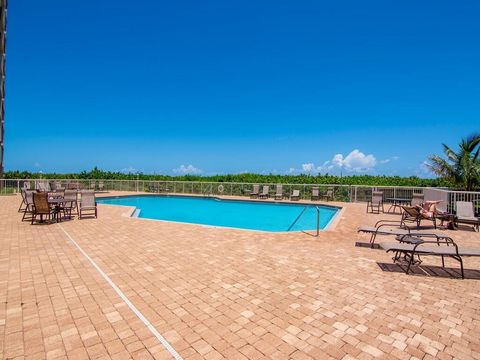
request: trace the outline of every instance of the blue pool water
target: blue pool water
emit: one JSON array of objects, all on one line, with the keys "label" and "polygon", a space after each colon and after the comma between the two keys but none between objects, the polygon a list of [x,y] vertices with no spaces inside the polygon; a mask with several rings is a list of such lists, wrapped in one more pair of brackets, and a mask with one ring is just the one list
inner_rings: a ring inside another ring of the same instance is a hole
[{"label": "blue pool water", "polygon": [[[224,200],[213,198],[207,198],[176,196],[152,196],[133,196],[102,198],[97,199],[98,203],[114,205],[133,206],[137,208],[138,217],[145,218],[217,226],[276,232],[286,232],[289,227],[306,206],[301,204],[286,204],[266,202],[259,202]],[[305,213],[290,231],[309,230],[317,229],[317,212],[314,207],[307,204],[308,208]],[[320,206],[320,228],[325,229],[338,211],[338,207]]]}]

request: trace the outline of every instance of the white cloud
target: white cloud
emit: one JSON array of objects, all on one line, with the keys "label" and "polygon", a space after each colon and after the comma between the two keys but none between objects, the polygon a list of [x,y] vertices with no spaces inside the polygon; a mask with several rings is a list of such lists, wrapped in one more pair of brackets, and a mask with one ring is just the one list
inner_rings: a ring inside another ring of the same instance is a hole
[{"label": "white cloud", "polygon": [[130,166],[131,167],[124,168],[119,171],[122,173],[129,174],[133,174],[142,173],[143,171]]},{"label": "white cloud", "polygon": [[396,159],[394,158],[378,161],[372,153],[367,155],[356,149],[345,156],[339,153],[333,156],[331,160],[324,161],[322,165],[318,166],[311,162],[307,163],[302,163],[301,169],[299,169],[292,167],[287,170],[285,174],[297,174],[301,172],[314,175],[322,173],[326,173],[334,169],[343,169],[352,172],[367,172],[375,168],[378,163],[386,163]]},{"label": "white cloud", "polygon": [[312,163],[306,163],[302,164],[302,170],[306,172],[310,173],[315,169],[315,165]]},{"label": "white cloud", "polygon": [[333,157],[332,162],[335,166],[346,169],[347,171],[360,172],[366,172],[372,169],[376,166],[377,162],[376,158],[372,154],[366,155],[357,149],[355,149],[346,156],[345,157],[341,154],[337,154]]},{"label": "white cloud", "polygon": [[413,171],[414,175],[425,178],[431,178],[436,176],[431,170],[429,166],[427,161],[423,161],[420,163],[416,165],[418,166],[414,167],[408,169],[412,171]]},{"label": "white cloud", "polygon": [[201,169],[197,168],[190,164],[189,165],[185,165],[181,164],[178,168],[172,169],[173,173],[181,175],[198,175],[203,173],[203,171]]},{"label": "white cloud", "polygon": [[317,167],[316,169],[317,173],[320,173],[325,172],[325,173],[334,168],[334,164],[330,161],[328,160],[324,162],[323,165]]},{"label": "white cloud", "polygon": [[332,162],[332,163],[334,166],[343,167],[344,165],[344,159],[342,154],[337,154],[333,157]]},{"label": "white cloud", "polygon": [[379,161],[380,164],[384,164],[388,163],[392,161],[396,161],[399,160],[399,156],[391,156],[393,157],[382,160]]}]

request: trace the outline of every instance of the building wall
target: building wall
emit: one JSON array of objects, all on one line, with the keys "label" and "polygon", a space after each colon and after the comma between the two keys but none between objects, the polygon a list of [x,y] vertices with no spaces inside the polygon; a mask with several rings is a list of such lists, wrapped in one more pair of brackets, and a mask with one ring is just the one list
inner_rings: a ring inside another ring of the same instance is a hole
[{"label": "building wall", "polygon": [[5,103],[5,69],[6,55],[5,57],[6,49],[6,38],[7,16],[7,0],[0,0],[0,178],[4,177],[3,176],[4,166],[4,125]]}]

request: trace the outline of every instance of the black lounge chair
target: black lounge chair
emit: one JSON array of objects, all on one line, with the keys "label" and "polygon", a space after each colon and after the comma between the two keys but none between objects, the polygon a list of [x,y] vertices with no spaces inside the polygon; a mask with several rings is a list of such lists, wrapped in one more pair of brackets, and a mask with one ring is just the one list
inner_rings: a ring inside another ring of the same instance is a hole
[{"label": "black lounge chair", "polygon": [[431,217],[426,214],[422,213],[418,207],[414,206],[415,207],[405,206],[401,206],[403,210],[401,223],[402,222],[402,227],[407,227],[406,223],[415,223],[417,227],[418,228],[419,228],[422,220],[428,220],[433,222],[433,225],[436,230],[436,217],[433,213]]},{"label": "black lounge chair", "polygon": [[383,242],[378,245],[388,252],[395,252],[394,262],[395,261],[399,260],[402,254],[408,261],[408,265],[405,271],[406,275],[410,272],[411,265],[415,263],[414,256],[440,256],[442,259],[442,267],[445,267],[444,257],[448,257],[460,262],[462,280],[465,278],[464,274],[463,257],[480,256],[480,249],[474,248],[467,248],[459,247],[451,238],[447,239],[425,240],[414,237],[401,237],[398,242]]},{"label": "black lounge chair", "polygon": [[[375,247],[375,242],[377,235],[404,236],[406,235],[424,237],[429,237],[441,239],[450,239],[449,235],[442,233],[430,233],[419,231],[412,230],[409,228],[400,228],[401,224],[401,221],[385,220],[380,220],[373,226],[360,226],[357,230],[358,233],[370,234],[370,247]],[[361,245],[357,241],[356,246]]]}]

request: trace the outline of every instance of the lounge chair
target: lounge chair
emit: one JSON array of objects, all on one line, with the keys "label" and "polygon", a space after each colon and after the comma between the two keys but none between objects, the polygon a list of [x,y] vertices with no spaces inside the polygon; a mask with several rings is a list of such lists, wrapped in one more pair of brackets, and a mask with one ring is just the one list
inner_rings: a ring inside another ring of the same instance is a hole
[{"label": "lounge chair", "polygon": [[30,190],[31,186],[30,181],[24,181],[23,184],[23,189],[26,190]]},{"label": "lounge chair", "polygon": [[96,181],[91,181],[90,184],[90,189],[94,191],[96,190]]},{"label": "lounge chair", "polygon": [[418,205],[420,206],[423,204],[424,200],[424,195],[422,194],[414,194],[416,193],[412,194],[412,198],[410,204],[413,207]]},{"label": "lounge chair", "polygon": [[406,259],[408,259],[408,265],[405,271],[408,275],[415,256],[440,256],[442,259],[442,267],[445,267],[444,258],[449,257],[459,262],[460,263],[462,280],[465,278],[464,274],[463,257],[476,256],[480,256],[480,249],[459,247],[452,239],[446,239],[426,240],[408,237],[401,237],[399,242],[383,242],[378,245],[388,252],[395,252],[394,262],[400,258],[399,254],[403,254]]},{"label": "lounge chair", "polygon": [[480,218],[475,216],[475,214],[473,202],[457,201],[456,204],[456,215],[454,220],[456,224],[460,223],[465,224],[472,225],[475,230],[479,231],[480,223]]},{"label": "lounge chair", "polygon": [[294,201],[298,201],[300,198],[300,191],[298,189],[294,189],[290,197],[290,200]]},{"label": "lounge chair", "polygon": [[268,185],[264,185],[262,189],[262,191],[259,195],[259,198],[265,198],[265,199],[269,197],[269,187]]},{"label": "lounge chair", "polygon": [[103,181],[99,181],[98,183],[98,187],[99,191],[103,191],[104,187],[104,183]]},{"label": "lounge chair", "polygon": [[275,199],[276,200],[282,200],[283,198],[283,185],[281,184],[277,184],[276,188]]},{"label": "lounge chair", "polygon": [[367,201],[367,213],[370,213],[368,212],[379,214],[381,209],[382,212],[384,212],[383,196],[383,192],[375,191],[373,191],[372,194],[371,199]]},{"label": "lounge chair", "polygon": [[417,236],[425,236],[437,238],[441,239],[445,239],[450,238],[447,234],[441,233],[429,233],[418,231],[412,230],[409,228],[398,228],[402,225],[402,221],[385,220],[381,220],[376,222],[374,226],[360,226],[357,230],[358,233],[370,234],[370,244],[372,248],[375,246],[375,242],[377,235],[385,235],[402,236],[406,235]]},{"label": "lounge chair", "polygon": [[322,198],[327,201],[333,201],[334,199],[334,189],[332,188],[328,188],[326,193],[322,195]]},{"label": "lounge chair", "polygon": [[313,201],[318,200],[320,199],[319,188],[317,187],[313,187],[312,189],[311,200]]},{"label": "lounge chair", "polygon": [[95,198],[95,193],[92,191],[85,191],[81,193],[81,197],[79,207],[79,218],[81,219],[86,215],[95,216],[93,217],[97,218],[97,204]]},{"label": "lounge chair", "polygon": [[50,221],[52,220],[52,216],[56,215],[57,209],[51,207],[48,201],[48,192],[33,192],[33,206],[32,213],[31,224],[33,224],[37,217],[40,216],[40,222],[44,222],[44,215]]},{"label": "lounge chair", "polygon": [[250,191],[250,196],[251,198],[255,198],[259,196],[259,187],[261,187],[257,184],[253,185],[253,188],[251,192]]},{"label": "lounge chair", "polygon": [[401,206],[403,210],[401,222],[403,227],[407,227],[406,223],[415,223],[418,229],[419,228],[422,220],[427,220],[432,221],[435,229],[436,229],[436,218],[434,210],[431,212],[423,211],[417,206],[413,207],[405,206]]}]

